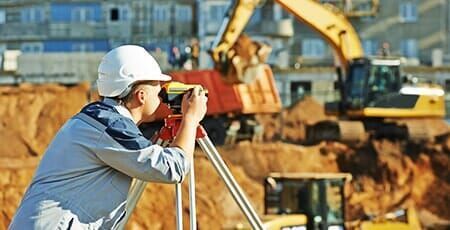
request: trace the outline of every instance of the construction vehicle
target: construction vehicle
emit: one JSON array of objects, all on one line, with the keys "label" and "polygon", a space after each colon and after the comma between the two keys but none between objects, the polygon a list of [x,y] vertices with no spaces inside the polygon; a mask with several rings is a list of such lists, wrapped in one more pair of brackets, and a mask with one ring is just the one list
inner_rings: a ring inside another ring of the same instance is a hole
[{"label": "construction vehicle", "polygon": [[345,173],[271,173],[265,180],[264,186],[265,192],[265,206],[264,210],[266,215],[275,217],[282,216],[286,217],[293,216],[304,216],[302,218],[304,229],[324,230],[335,229],[359,229],[363,230],[386,229],[421,229],[417,214],[414,208],[409,207],[380,215],[368,217],[364,220],[352,221],[347,220],[345,214],[346,203],[345,198],[345,184],[351,181],[352,177],[351,174]]},{"label": "construction vehicle", "polygon": [[[337,121],[326,121],[317,123],[306,128],[306,143],[315,143],[326,140],[336,140],[352,142],[358,142],[373,138],[409,139],[420,141],[429,140],[438,135],[443,134],[428,130],[425,119],[442,121],[445,114],[444,92],[440,86],[428,84],[424,85],[405,85],[406,79],[402,74],[400,59],[385,57],[365,57],[359,37],[351,24],[340,11],[329,6],[325,6],[313,0],[273,0],[299,20],[320,34],[328,43],[333,48],[337,61],[338,88],[340,95],[339,101],[325,104],[327,114],[336,115],[341,119]],[[262,0],[243,0],[234,2],[229,10],[217,40],[210,52],[219,72],[225,73],[224,78],[226,82],[247,82],[252,73],[260,72],[258,66],[263,65],[267,55],[268,48],[258,42],[251,46],[247,38],[242,39],[241,34],[256,7],[261,4]],[[239,44],[244,41],[245,45]]]},{"label": "construction vehicle", "polygon": [[351,174],[339,173],[333,174],[297,173],[282,174],[278,173],[271,173],[265,180],[264,186],[265,194],[264,205],[265,203],[264,212],[267,215],[283,215],[302,214],[306,216],[306,221],[305,223],[306,229],[345,229],[345,217],[344,184],[351,179]]}]

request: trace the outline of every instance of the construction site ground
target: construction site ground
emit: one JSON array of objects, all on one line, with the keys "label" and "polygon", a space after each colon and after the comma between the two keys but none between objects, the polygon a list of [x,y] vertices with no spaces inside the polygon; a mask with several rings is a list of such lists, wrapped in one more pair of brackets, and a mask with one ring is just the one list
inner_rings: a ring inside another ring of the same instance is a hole
[{"label": "construction site ground", "polygon": [[[219,151],[237,180],[259,213],[263,213],[263,180],[270,172],[350,172],[354,177],[347,189],[347,203],[346,212],[348,221],[357,221],[366,215],[380,214],[408,205],[413,205],[417,208],[423,227],[430,229],[449,229],[450,222],[450,138],[442,137],[434,143],[414,143],[384,140],[371,141],[367,144],[351,145],[335,142],[322,143],[312,146],[304,146],[297,144],[304,136],[304,125],[325,119],[333,119],[325,116],[322,106],[309,97],[276,115],[261,115],[257,118],[265,125],[265,141],[261,143],[240,142],[235,145],[219,147]],[[19,86],[0,86],[0,229],[6,229],[43,153],[57,131],[67,119],[76,113],[88,102],[89,84],[82,84],[70,87],[54,85],[31,85],[23,84]],[[198,225],[200,229],[215,229],[232,227],[239,223],[245,223],[245,218],[210,163],[200,150],[196,150],[195,161]],[[175,229],[174,204],[174,185],[149,184],[130,221],[127,229]],[[184,217],[186,224],[188,220],[187,184],[183,185],[185,200]],[[449,129],[444,122],[428,124],[439,131]]]}]

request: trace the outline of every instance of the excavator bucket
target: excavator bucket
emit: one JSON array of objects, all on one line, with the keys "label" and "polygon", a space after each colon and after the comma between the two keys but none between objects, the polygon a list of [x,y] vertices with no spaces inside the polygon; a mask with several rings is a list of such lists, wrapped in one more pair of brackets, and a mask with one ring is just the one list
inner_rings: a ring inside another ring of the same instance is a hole
[{"label": "excavator bucket", "polygon": [[241,35],[237,41],[228,53],[225,61],[225,66],[220,66],[221,71],[224,75],[224,79],[226,82],[234,84],[239,83],[252,83],[256,78],[264,73],[264,66],[270,54],[272,49],[269,45],[251,40],[247,35]]}]

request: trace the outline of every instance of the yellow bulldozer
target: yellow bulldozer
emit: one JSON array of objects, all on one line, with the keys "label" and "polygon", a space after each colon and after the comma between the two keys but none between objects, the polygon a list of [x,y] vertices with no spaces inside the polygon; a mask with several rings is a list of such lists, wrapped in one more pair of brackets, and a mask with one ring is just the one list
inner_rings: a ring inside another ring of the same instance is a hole
[{"label": "yellow bulldozer", "polygon": [[[265,179],[264,186],[265,196],[264,209],[266,220],[274,219],[265,224],[271,229],[335,230],[351,229],[370,230],[375,230],[379,229],[386,230],[414,230],[421,229],[415,209],[411,207],[396,210],[382,215],[370,216],[362,220],[350,221],[346,219],[345,210],[346,206],[345,193],[345,186],[352,178],[351,174],[343,173],[272,173]],[[292,225],[287,224],[291,217]]]}]

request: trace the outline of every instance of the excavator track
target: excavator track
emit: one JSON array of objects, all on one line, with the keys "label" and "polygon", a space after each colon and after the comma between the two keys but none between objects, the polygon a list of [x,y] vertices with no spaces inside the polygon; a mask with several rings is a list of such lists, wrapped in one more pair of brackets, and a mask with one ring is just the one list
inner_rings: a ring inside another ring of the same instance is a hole
[{"label": "excavator track", "polygon": [[432,141],[434,138],[429,129],[429,127],[423,124],[415,123],[406,123],[406,127],[408,131],[409,140],[410,139],[413,141],[419,142],[426,141]]},{"label": "excavator track", "polygon": [[339,121],[338,124],[340,133],[340,137],[343,142],[365,142],[367,139],[367,135],[365,131],[365,128],[363,123],[359,121]]},{"label": "excavator track", "polygon": [[322,141],[338,141],[346,143],[362,143],[372,139],[388,139],[393,141],[398,140],[406,140],[414,142],[433,142],[436,137],[450,133],[449,128],[442,128],[447,126],[442,124],[443,120],[437,119],[408,119],[398,120],[392,119],[390,120],[385,120],[347,121],[322,121],[306,127],[306,136],[305,144],[316,144]]},{"label": "excavator track", "polygon": [[366,141],[367,137],[363,123],[359,121],[322,121],[310,126],[306,126],[306,144],[316,144],[322,141],[339,141],[353,143]]},{"label": "excavator track", "polygon": [[406,127],[408,135],[408,137],[411,141],[420,142],[434,142],[435,138],[440,136],[447,135],[450,133],[448,126],[444,120],[440,118],[429,118],[425,119],[406,119],[396,120],[397,125],[400,126]]}]

